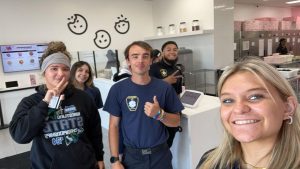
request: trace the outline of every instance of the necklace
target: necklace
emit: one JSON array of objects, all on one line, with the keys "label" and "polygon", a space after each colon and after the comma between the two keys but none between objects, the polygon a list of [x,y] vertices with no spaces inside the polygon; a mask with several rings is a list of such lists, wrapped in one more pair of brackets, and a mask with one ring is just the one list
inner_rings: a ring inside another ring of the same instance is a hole
[{"label": "necklace", "polygon": [[[257,167],[256,165],[260,163],[261,161],[267,157],[268,157],[268,155],[273,151],[271,151],[268,153],[259,160],[257,161],[255,165],[248,163],[243,159],[242,160],[242,164],[243,168],[248,169],[268,169],[265,167]],[[269,163],[270,161],[272,159],[269,159]]]},{"label": "necklace", "polygon": [[[251,164],[247,162],[242,158],[242,166],[246,168],[244,169],[268,169],[265,167],[258,167],[256,166],[271,154],[273,154],[274,149],[270,151],[266,154],[259,160],[254,164],[256,165]],[[270,163],[271,158],[269,157],[268,163]]]},{"label": "necklace", "polygon": [[246,168],[244,169],[266,169],[268,168],[262,167],[257,167],[249,163],[246,163],[244,160],[243,163],[245,165],[242,165]]}]

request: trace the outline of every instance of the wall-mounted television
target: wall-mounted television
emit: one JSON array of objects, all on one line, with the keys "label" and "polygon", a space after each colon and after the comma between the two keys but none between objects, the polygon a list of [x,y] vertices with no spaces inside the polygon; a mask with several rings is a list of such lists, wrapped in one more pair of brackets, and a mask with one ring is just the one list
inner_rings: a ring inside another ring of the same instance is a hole
[{"label": "wall-mounted television", "polygon": [[36,70],[40,69],[40,63],[39,65],[40,59],[41,57],[47,47],[47,43],[40,43],[38,44],[25,44],[5,45],[0,45],[0,51],[3,69],[4,74],[5,73],[14,72],[27,71],[32,70]]}]

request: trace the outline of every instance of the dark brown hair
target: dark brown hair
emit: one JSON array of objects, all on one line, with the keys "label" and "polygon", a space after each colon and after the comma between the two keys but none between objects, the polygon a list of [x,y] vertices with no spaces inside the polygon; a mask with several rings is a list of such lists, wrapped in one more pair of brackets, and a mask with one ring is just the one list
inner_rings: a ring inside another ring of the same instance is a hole
[{"label": "dark brown hair", "polygon": [[136,45],[150,52],[151,54],[152,48],[148,43],[147,43],[143,41],[135,41],[133,42],[129,45],[127,46],[124,52],[125,58],[126,59],[130,58],[129,57],[129,51],[131,47]]},{"label": "dark brown hair", "polygon": [[176,46],[178,49],[178,46],[176,42],[174,41],[169,41],[165,42],[162,46],[161,51],[163,51],[166,46],[170,44],[172,44]]},{"label": "dark brown hair", "polygon": [[70,75],[70,81],[75,87],[77,86],[77,82],[75,76],[77,69],[78,69],[84,65],[86,65],[88,67],[89,71],[89,75],[88,79],[84,82],[85,85],[89,87],[94,87],[93,80],[93,75],[91,67],[88,62],[83,61],[79,61],[75,63],[74,63],[71,68]]}]

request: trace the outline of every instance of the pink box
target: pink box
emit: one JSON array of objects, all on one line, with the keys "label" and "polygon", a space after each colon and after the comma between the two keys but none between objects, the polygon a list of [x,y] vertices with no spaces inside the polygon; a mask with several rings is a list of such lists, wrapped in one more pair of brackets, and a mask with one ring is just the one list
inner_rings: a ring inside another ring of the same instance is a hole
[{"label": "pink box", "polygon": [[264,17],[260,18],[255,18],[255,20],[264,21],[277,21],[277,19],[276,18],[268,17]]},{"label": "pink box", "polygon": [[262,21],[263,23],[263,30],[270,31],[274,31],[278,30],[279,24],[279,22],[277,21]]},{"label": "pink box", "polygon": [[279,30],[292,30],[292,21],[280,21],[279,26]]},{"label": "pink box", "polygon": [[266,19],[262,20],[264,19],[260,20],[256,20],[246,21],[243,22],[243,26],[242,30],[245,31],[263,31],[261,30],[270,31],[274,31],[278,30],[279,22],[276,20]]},{"label": "pink box", "polygon": [[286,21],[296,21],[296,17],[285,17],[281,20]]},{"label": "pink box", "polygon": [[242,29],[242,21],[234,21],[234,31],[241,31]]},{"label": "pink box", "polygon": [[298,31],[300,28],[300,17],[298,17],[300,16],[296,17],[296,25],[295,26]]},{"label": "pink box", "polygon": [[252,20],[248,21],[244,21],[242,25],[242,30],[245,31],[258,31],[263,30],[263,25],[262,21],[255,20]]}]

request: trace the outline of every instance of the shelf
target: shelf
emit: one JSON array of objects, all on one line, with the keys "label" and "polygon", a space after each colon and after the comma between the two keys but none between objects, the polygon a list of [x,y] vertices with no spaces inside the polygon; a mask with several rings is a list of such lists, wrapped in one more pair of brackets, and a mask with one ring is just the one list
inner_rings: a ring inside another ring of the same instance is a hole
[{"label": "shelf", "polygon": [[158,36],[145,37],[144,40],[155,40],[162,39],[173,38],[182,37],[191,36],[200,35],[213,33],[213,30],[211,29],[209,30],[203,30],[188,32],[179,33],[175,34],[170,34],[166,35]]}]

